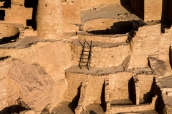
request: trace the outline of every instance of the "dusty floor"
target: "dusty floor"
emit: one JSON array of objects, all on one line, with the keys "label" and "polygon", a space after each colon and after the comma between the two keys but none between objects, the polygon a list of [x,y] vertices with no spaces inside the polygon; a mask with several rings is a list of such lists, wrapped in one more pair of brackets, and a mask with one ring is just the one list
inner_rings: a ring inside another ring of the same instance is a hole
[{"label": "dusty floor", "polygon": [[116,5],[110,5],[106,7],[102,8],[97,8],[99,9],[85,11],[81,12],[81,22],[83,23],[90,20],[98,19],[102,18],[111,19],[116,19],[114,18],[118,19],[131,20],[135,19],[136,20],[141,20],[140,18],[133,14],[132,14],[122,6],[120,5],[114,4]]}]

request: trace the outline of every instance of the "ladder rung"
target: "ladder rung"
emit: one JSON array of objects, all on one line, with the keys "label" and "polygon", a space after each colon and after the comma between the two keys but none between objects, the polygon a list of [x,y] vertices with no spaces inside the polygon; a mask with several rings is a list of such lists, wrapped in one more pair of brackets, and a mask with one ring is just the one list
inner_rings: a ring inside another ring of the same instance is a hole
[{"label": "ladder rung", "polygon": [[87,58],[80,58],[83,59],[89,59]]},{"label": "ladder rung", "polygon": [[84,64],[80,64],[80,66],[89,66],[86,64],[82,65]]},{"label": "ladder rung", "polygon": [[80,63],[87,63],[87,61],[80,61]]}]

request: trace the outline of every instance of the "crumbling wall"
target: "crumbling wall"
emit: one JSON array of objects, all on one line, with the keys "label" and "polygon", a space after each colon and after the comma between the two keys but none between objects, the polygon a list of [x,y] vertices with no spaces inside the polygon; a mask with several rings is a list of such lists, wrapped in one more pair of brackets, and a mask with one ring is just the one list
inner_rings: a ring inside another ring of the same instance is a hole
[{"label": "crumbling wall", "polygon": [[131,48],[132,52],[131,58],[129,62],[129,69],[141,67],[148,67],[148,61],[147,59],[148,55],[152,55],[162,53],[162,51],[165,51],[164,48],[160,48],[160,46],[165,46],[164,43],[167,39],[163,39],[161,33],[161,26],[159,23],[158,25],[144,26],[139,28],[139,29],[136,34],[132,40],[130,44],[131,44]]},{"label": "crumbling wall", "polygon": [[143,19],[144,19],[144,0],[130,0],[130,4],[131,6],[134,10],[137,16],[138,16]]},{"label": "crumbling wall", "polygon": [[144,0],[144,20],[147,21],[157,20],[161,20],[162,8],[162,0]]},{"label": "crumbling wall", "polygon": [[66,76],[68,83],[68,88],[64,96],[64,101],[74,102],[78,102],[79,101],[75,101],[77,96],[78,95],[79,95],[80,90],[81,82],[83,83],[88,82],[87,86],[86,89],[87,87],[87,91],[85,95],[85,96],[87,99],[87,103],[86,101],[85,106],[90,105],[88,104],[96,103],[101,104],[101,97],[102,89],[104,81],[104,78],[107,76],[99,76],[91,75],[81,74],[66,72]]},{"label": "crumbling wall", "polygon": [[19,34],[19,29],[13,25],[11,24],[0,24],[0,32],[1,30],[0,34],[0,38],[5,37],[11,37],[16,35]]},{"label": "crumbling wall", "polygon": [[[59,102],[62,101],[64,95],[63,95],[67,88],[68,87],[67,82],[65,79],[65,69],[67,69],[70,65],[71,67],[70,57],[69,52],[70,54],[70,46],[68,43],[61,41],[56,41],[54,42],[40,42],[36,44],[26,48],[23,47],[25,46],[21,46],[20,49],[16,48],[10,49],[1,49],[0,53],[0,57],[6,57],[10,56],[12,58],[16,58],[28,64],[38,64],[43,67],[43,68],[45,71],[55,83],[55,87],[58,92],[59,96],[58,95]],[[1,76],[8,76],[3,74],[7,71],[4,71],[4,68],[0,67],[0,72]],[[2,65],[0,65],[5,67],[5,66],[7,63],[1,60]],[[5,77],[4,80],[0,80],[3,81],[1,84],[6,83],[5,81]],[[3,98],[1,103],[5,102]],[[5,106],[6,104],[2,105],[0,105],[1,106]],[[21,41],[24,43],[24,40]],[[26,40],[25,44],[27,42]],[[58,101],[56,102],[55,100],[56,104]],[[59,57],[62,56],[64,57]],[[14,90],[16,89],[15,87]]]},{"label": "crumbling wall", "polygon": [[138,76],[137,74],[138,81],[139,79],[140,89],[140,95],[139,96],[140,100],[138,101],[142,102],[147,101],[150,97],[151,99],[151,93],[150,92],[152,88],[153,80],[154,75],[149,75],[139,74]]},{"label": "crumbling wall", "polygon": [[133,73],[124,72],[120,72],[115,74],[110,74],[109,81],[109,86],[110,90],[109,88],[110,101],[114,100],[115,99],[119,99],[117,100],[124,99],[129,99],[129,93],[130,95],[129,91],[131,91],[128,89],[132,88],[128,86],[132,84],[129,84],[133,82],[131,82],[132,74]]}]

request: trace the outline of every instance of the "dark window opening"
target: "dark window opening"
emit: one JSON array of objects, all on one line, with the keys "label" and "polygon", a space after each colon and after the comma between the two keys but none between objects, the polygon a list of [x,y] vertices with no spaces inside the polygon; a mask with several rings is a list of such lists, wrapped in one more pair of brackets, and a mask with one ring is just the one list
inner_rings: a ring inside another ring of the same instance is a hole
[{"label": "dark window opening", "polygon": [[27,20],[26,23],[27,26],[32,26],[33,29],[36,30],[36,23],[37,25],[36,20],[36,14],[37,10],[38,0],[25,0],[25,3],[24,4],[26,8],[33,8],[32,17],[32,19],[31,20]]},{"label": "dark window opening", "polygon": [[[1,7],[5,8],[10,8],[11,6],[11,0],[5,0],[5,1],[4,6]],[[0,1],[4,1],[4,0],[0,0]]]},{"label": "dark window opening", "polygon": [[0,20],[4,20],[5,14],[5,10],[0,10]]},{"label": "dark window opening", "polygon": [[37,6],[38,2],[38,0],[25,0],[25,4],[24,2],[25,7],[29,7],[27,8],[32,7],[33,7]]}]

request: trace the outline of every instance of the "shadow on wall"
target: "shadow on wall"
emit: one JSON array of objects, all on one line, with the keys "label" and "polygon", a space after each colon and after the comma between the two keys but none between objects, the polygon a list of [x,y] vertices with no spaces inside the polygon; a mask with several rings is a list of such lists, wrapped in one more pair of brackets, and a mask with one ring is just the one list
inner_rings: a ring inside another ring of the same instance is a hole
[{"label": "shadow on wall", "polygon": [[28,26],[32,26],[33,29],[36,30],[36,14],[37,10],[38,0],[25,0],[25,3],[24,4],[26,8],[33,8],[32,15],[32,19],[30,20],[26,20],[26,25]]},{"label": "shadow on wall", "polygon": [[170,45],[169,50],[169,62],[172,69],[172,48],[171,50],[172,47]]},{"label": "shadow on wall", "polygon": [[136,15],[140,18],[144,20],[144,0],[120,0],[121,5],[127,10],[131,13],[135,14]]},{"label": "shadow on wall", "polygon": [[160,89],[156,84],[155,77],[154,77],[150,92],[153,98],[156,94],[157,96],[157,100],[155,102],[155,109],[158,113],[159,114],[165,114],[163,112],[164,106],[164,102],[162,96],[161,90]]},{"label": "shadow on wall", "polygon": [[77,89],[77,91],[78,89],[77,94],[74,98],[71,103],[70,102],[68,106],[74,113],[74,111],[78,104],[80,96],[81,86],[81,84]]},{"label": "shadow on wall", "polygon": [[107,35],[108,34],[125,34],[129,32],[133,29],[133,25],[132,21],[120,21],[122,22],[117,22],[113,24],[114,25],[109,28],[111,29],[102,30],[88,31],[88,33],[95,34]]},{"label": "shadow on wall", "polygon": [[131,13],[134,13],[134,11],[131,6],[130,4],[130,0],[120,0],[121,5],[127,10]]},{"label": "shadow on wall", "polygon": [[128,97],[133,104],[137,103],[136,102],[135,98],[136,98],[135,90],[134,81],[133,77],[129,80],[128,85],[128,93],[129,97]]},{"label": "shadow on wall", "polygon": [[9,37],[4,37],[1,39],[0,40],[0,44],[11,43],[9,42],[16,41],[19,37],[20,33],[17,33],[16,35]]},{"label": "shadow on wall", "polygon": [[168,13],[169,9],[169,0],[162,0],[162,9],[161,22],[161,32],[164,33],[166,28],[170,28],[171,26],[169,21],[169,17]]},{"label": "shadow on wall", "polygon": [[96,113],[95,112],[91,110],[91,111],[88,112],[91,114],[98,114]]},{"label": "shadow on wall", "polygon": [[[101,104],[100,105],[104,111],[105,113],[106,111],[106,107],[107,107],[105,99],[105,81],[102,87],[101,100]],[[91,114],[91,113],[90,112],[90,114]],[[94,113],[93,112],[93,114],[94,114]]]},{"label": "shadow on wall", "polygon": [[14,106],[7,107],[0,111],[0,114],[11,114],[16,113],[14,114],[18,113],[17,114],[21,112],[22,111],[27,110],[27,109],[19,105],[12,105]]}]

